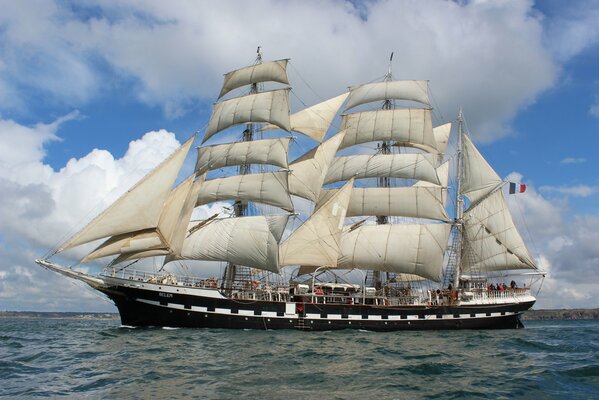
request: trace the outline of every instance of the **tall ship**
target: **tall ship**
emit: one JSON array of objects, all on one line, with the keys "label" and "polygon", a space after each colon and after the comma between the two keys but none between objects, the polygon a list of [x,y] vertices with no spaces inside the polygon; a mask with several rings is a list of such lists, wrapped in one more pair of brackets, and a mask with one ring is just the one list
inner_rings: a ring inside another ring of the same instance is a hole
[{"label": "tall ship", "polygon": [[[225,74],[224,83],[200,142],[193,174],[180,180],[180,170],[198,134],[192,137],[93,220],[36,264],[87,284],[113,301],[125,326],[148,326],[315,330],[358,329],[378,331],[444,329],[521,328],[520,316],[535,304],[530,285],[542,279],[544,273],[538,269],[512,219],[504,192],[507,183],[496,173],[470,139],[461,110],[454,122],[434,126],[428,80],[393,80],[390,57],[388,72],[377,81],[350,87],[348,92],[290,114],[289,60],[263,61],[259,47],[254,64]],[[93,242],[99,244],[80,261],[105,260],[103,272],[93,276],[51,260],[67,250]],[[203,219],[196,218],[199,208],[219,211]],[[220,267],[219,276],[209,275]]]}]

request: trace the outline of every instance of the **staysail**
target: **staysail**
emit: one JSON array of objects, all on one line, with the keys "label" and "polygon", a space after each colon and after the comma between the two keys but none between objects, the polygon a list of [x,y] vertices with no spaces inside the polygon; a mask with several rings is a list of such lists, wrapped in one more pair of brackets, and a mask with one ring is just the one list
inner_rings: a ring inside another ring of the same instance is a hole
[{"label": "staysail", "polygon": [[165,202],[169,196],[172,187],[190,148],[195,138],[195,135],[182,145],[170,156],[116,201],[81,230],[73,236],[58,249],[59,252],[79,245],[110,236],[124,234],[157,227]]},{"label": "staysail", "polygon": [[536,269],[536,266],[515,226],[501,190],[497,190],[464,213],[464,247],[462,259],[462,271],[467,272],[484,272],[517,269]]},{"label": "staysail", "polygon": [[281,244],[280,257],[282,265],[322,266],[335,267],[340,253],[340,240],[349,199],[354,179],[350,179],[347,183],[325,202],[320,209],[314,212],[307,221],[291,234],[289,238]]},{"label": "staysail", "polygon": [[[321,143],[339,109],[349,94],[345,93],[297,112],[290,115],[290,122],[291,130],[302,133],[307,136]],[[261,128],[262,131],[274,129],[278,129],[277,125],[269,124]]]}]

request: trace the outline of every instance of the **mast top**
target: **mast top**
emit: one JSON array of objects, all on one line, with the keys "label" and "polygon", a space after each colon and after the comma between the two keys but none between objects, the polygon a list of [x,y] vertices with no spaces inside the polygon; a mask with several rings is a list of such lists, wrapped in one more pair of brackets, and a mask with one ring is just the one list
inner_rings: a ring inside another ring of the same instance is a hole
[{"label": "mast top", "polygon": [[261,64],[262,62],[262,57],[261,46],[258,46],[257,49],[257,54],[255,62],[255,64]]},{"label": "mast top", "polygon": [[392,63],[394,52],[391,52],[390,59],[389,57],[388,71],[386,75],[385,76],[385,81],[389,81],[392,80]]}]

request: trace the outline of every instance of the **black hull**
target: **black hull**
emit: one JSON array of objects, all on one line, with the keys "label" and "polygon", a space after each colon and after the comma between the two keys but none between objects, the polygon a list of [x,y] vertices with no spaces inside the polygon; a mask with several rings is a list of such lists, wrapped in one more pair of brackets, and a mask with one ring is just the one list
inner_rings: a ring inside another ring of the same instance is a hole
[{"label": "black hull", "polygon": [[194,294],[167,293],[156,290],[151,290],[122,286],[113,286],[102,290],[114,301],[120,313],[122,324],[130,326],[156,326],[202,328],[253,329],[290,329],[318,331],[348,329],[360,329],[374,331],[420,330],[479,329],[508,329],[523,328],[519,315],[534,305],[534,301],[503,304],[489,304],[446,306],[385,306],[338,304],[291,303],[268,301],[242,300],[210,297]]}]

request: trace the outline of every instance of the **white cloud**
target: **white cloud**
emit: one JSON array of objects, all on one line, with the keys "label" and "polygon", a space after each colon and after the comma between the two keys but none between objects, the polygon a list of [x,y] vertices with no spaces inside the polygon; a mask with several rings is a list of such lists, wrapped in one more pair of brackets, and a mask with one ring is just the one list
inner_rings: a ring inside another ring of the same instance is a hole
[{"label": "white cloud", "polygon": [[546,34],[545,32],[547,45],[559,60],[565,61],[596,45],[599,41],[599,26],[597,22],[599,19],[599,5],[596,1],[590,0],[576,2],[576,7],[570,2],[556,2],[555,5],[560,8],[555,10],[555,16],[547,21]]},{"label": "white cloud", "polygon": [[592,115],[598,118],[599,118],[599,99],[597,100],[596,100],[594,104],[590,106],[589,113]]},{"label": "white cloud", "polygon": [[580,164],[588,162],[586,158],[579,157],[581,158],[571,157],[566,157],[559,162],[562,164]]},{"label": "white cloud", "polygon": [[[312,88],[322,97],[333,96],[345,90],[347,86],[373,80],[386,72],[389,52],[395,51],[394,75],[399,79],[430,79],[435,100],[446,119],[453,119],[459,106],[463,106],[473,135],[483,139],[500,137],[510,132],[509,123],[519,109],[554,83],[557,68],[542,43],[543,33],[541,19],[532,9],[532,2],[402,2],[384,1],[363,3],[358,10],[349,2],[281,2],[270,0],[251,2],[226,1],[209,3],[148,1],[141,4],[134,0],[115,3],[97,2],[83,18],[63,6],[47,2],[34,12],[25,4],[14,2],[4,9],[6,66],[0,73],[0,82],[8,84],[17,78],[20,86],[37,88],[67,103],[85,101],[106,86],[133,83],[134,92],[144,102],[161,105],[168,115],[177,116],[187,112],[192,103],[203,102],[208,106],[215,98],[224,72],[252,62],[256,46],[262,44],[266,59],[292,58],[290,73],[295,92],[307,105],[319,101]],[[121,79],[104,79],[97,60],[103,60]],[[18,51],[26,47],[43,62],[26,64],[28,54]],[[103,16],[93,14],[101,9]]]},{"label": "white cloud", "polygon": [[580,185],[568,186],[542,186],[538,189],[544,192],[555,192],[560,193],[566,195],[577,197],[587,197],[599,192],[599,187],[593,186],[584,185]]},{"label": "white cloud", "polygon": [[[12,121],[0,120],[0,146],[11,151],[3,153],[0,171],[0,245],[0,291],[4,304],[12,305],[12,309],[88,309],[99,310],[114,309],[103,303],[98,303],[96,295],[78,285],[74,285],[65,279],[43,271],[33,263],[34,258],[42,256],[40,248],[51,248],[74,233],[73,227],[82,226],[126,190],[179,146],[174,134],[162,130],[147,133],[140,139],[131,142],[123,158],[115,158],[108,151],[95,149],[81,159],[72,159],[58,172],[42,162],[45,155],[44,145],[59,139],[57,131],[63,123],[78,116],[73,112],[49,124],[37,124],[33,126],[24,126]],[[71,261],[81,256],[84,250],[78,249],[70,255]]]},{"label": "white cloud", "polygon": [[[549,273],[539,297],[538,308],[596,307],[596,302],[590,302],[593,297],[589,294],[599,292],[599,283],[592,278],[599,267],[599,249],[596,245],[599,240],[599,214],[568,216],[567,206],[546,199],[536,191],[534,185],[528,183],[526,193],[508,196],[508,201],[514,220],[533,255],[536,257],[539,268]],[[515,172],[508,176],[508,180],[522,181],[523,176]]]}]

